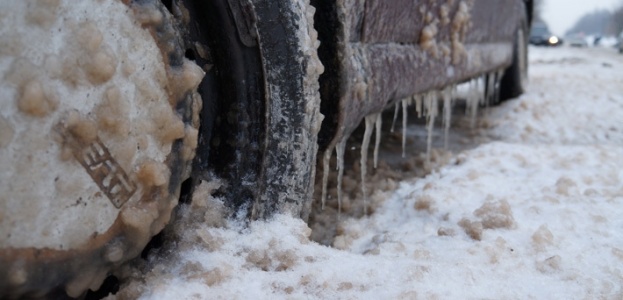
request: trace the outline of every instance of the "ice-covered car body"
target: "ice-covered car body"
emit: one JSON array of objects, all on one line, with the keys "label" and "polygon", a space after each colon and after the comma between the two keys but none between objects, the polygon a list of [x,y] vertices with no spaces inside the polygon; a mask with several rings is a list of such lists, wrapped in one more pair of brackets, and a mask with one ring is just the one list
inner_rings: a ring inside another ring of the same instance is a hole
[{"label": "ice-covered car body", "polygon": [[316,18],[321,44],[319,51],[326,71],[321,77],[322,113],[330,120],[323,122],[323,130],[320,134],[321,146],[329,140],[336,141],[349,134],[361,121],[364,116],[380,111],[394,102],[424,92],[440,89],[485,74],[503,71],[512,64],[518,32],[522,35],[520,43],[525,44],[527,32],[525,28],[530,21],[532,1],[514,1],[484,0],[462,1],[357,0],[353,1],[316,1],[315,5],[319,11]]},{"label": "ice-covered car body", "polygon": [[148,241],[168,223],[175,205],[194,193],[195,186],[216,176],[227,183],[218,191],[230,208],[253,219],[284,212],[306,218],[310,211],[317,158],[324,163],[335,150],[342,153],[345,140],[362,121],[401,100],[427,93],[434,101],[438,91],[473,78],[485,76],[487,97],[509,98],[522,93],[525,84],[527,35],[532,13],[532,0],[337,0],[224,0],[196,1],[125,0],[16,2],[1,0],[0,93],[5,101],[0,104],[0,197],[0,297],[34,297],[59,292],[75,297],[98,287],[109,273],[139,253]]},{"label": "ice-covered car body", "polygon": [[[419,106],[426,106],[425,101],[435,107],[438,95],[426,93],[441,91],[446,88],[469,79],[485,76],[486,98],[500,98],[505,99],[522,94],[525,85],[527,68],[526,48],[532,13],[532,1],[508,1],[486,0],[464,1],[410,1],[355,0],[351,1],[312,1],[318,11],[315,20],[321,42],[319,56],[325,66],[325,73],[320,77],[321,111],[325,118],[319,136],[319,145],[324,154],[322,158],[326,177],[330,158],[334,149],[339,157],[343,152],[345,140],[364,118],[372,118],[387,107],[402,100],[415,102]],[[432,101],[427,102],[427,97],[432,97]]]}]

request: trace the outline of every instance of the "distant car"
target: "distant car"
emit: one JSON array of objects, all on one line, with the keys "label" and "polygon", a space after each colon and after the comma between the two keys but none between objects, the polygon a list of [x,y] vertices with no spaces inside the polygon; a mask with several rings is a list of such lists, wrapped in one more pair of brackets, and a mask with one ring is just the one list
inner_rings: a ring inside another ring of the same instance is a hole
[{"label": "distant car", "polygon": [[534,45],[541,46],[557,46],[562,45],[563,41],[558,37],[550,32],[546,24],[542,23],[535,23],[532,27],[530,32],[529,43]]},{"label": "distant car", "polygon": [[588,47],[588,42],[586,38],[583,34],[573,34],[566,37],[567,44],[573,47]]}]

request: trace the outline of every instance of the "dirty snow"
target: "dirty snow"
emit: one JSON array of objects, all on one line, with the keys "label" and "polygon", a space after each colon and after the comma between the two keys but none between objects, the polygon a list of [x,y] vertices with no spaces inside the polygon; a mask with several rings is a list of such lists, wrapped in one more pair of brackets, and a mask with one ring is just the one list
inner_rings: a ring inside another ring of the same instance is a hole
[{"label": "dirty snow", "polygon": [[402,181],[396,190],[385,193],[385,200],[368,217],[352,218],[342,216],[332,248],[309,241],[310,230],[303,221],[279,215],[269,222],[254,222],[245,226],[236,221],[196,223],[179,233],[179,240],[163,247],[141,265],[129,270],[133,277],[116,296],[149,299],[221,298],[228,299],[294,299],[309,298],[332,299],[622,299],[623,294],[623,57],[612,49],[530,48],[530,86],[528,92],[519,98],[480,112],[477,130],[491,141],[454,155],[447,164],[428,176]]}]

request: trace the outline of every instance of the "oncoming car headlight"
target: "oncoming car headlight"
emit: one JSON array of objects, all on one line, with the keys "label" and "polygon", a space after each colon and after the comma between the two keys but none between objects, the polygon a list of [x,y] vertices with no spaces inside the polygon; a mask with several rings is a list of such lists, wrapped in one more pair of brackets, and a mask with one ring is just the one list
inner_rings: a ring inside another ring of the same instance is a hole
[{"label": "oncoming car headlight", "polygon": [[548,44],[554,45],[558,43],[559,41],[559,39],[555,36],[551,36],[553,37],[550,37],[548,41],[550,43]]}]

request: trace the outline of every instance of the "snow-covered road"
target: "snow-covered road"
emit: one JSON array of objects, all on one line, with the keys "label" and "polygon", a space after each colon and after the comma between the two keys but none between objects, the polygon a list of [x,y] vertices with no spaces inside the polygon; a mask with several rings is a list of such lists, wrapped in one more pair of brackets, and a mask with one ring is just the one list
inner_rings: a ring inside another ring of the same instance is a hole
[{"label": "snow-covered road", "polygon": [[491,141],[454,155],[448,163],[424,178],[404,180],[396,190],[388,192],[373,214],[363,218],[342,218],[332,248],[309,241],[310,229],[300,220],[278,215],[270,222],[254,222],[245,227],[233,221],[202,224],[193,220],[214,220],[219,202],[207,197],[195,203],[195,212],[185,219],[191,225],[177,224],[179,242],[160,249],[148,262],[127,269],[133,278],[123,287],[116,297],[167,299],[305,299],[309,298],[332,299],[623,299],[623,56],[604,48],[573,49],[564,48],[530,48],[530,87],[526,94],[481,114],[479,136]]}]

